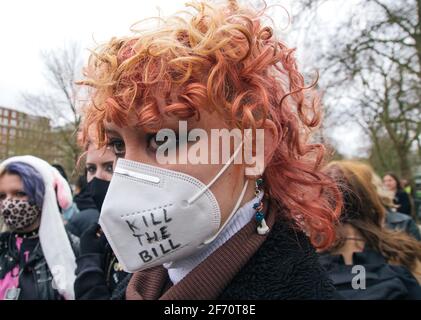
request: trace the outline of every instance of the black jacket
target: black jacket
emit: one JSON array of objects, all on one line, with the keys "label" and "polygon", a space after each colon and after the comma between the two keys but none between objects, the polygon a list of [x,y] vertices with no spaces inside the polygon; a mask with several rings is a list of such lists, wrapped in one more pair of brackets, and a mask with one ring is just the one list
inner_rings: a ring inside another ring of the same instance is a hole
[{"label": "black jacket", "polygon": [[340,298],[327,274],[318,261],[318,257],[308,238],[304,233],[293,230],[287,221],[279,221],[274,226],[267,239],[246,265],[236,276],[218,299],[253,300],[285,299],[292,300],[315,299],[315,300]]},{"label": "black jacket", "polygon": [[398,190],[395,195],[394,202],[397,206],[398,205],[397,211],[407,215],[411,216],[411,210],[412,208],[409,196],[406,192],[402,190]]},{"label": "black jacket", "polygon": [[[257,252],[234,278],[218,299],[228,300],[291,299],[339,299],[342,297],[337,294],[332,282],[318,261],[318,256],[307,238],[303,233],[294,231],[288,222],[280,221],[274,225],[266,240]],[[125,289],[130,279],[128,277],[119,284],[114,293],[113,299],[125,299]]]},{"label": "black jacket", "polygon": [[[22,272],[19,277],[19,288],[22,289],[18,300],[58,300],[62,299],[58,291],[54,289],[52,283],[53,277],[44,257],[42,249],[38,238],[32,239],[25,239],[19,252],[17,248],[14,233],[8,232],[0,233],[0,279],[3,279],[7,273],[11,271],[18,263]],[[68,233],[68,236],[74,252],[77,257],[78,254],[79,238]],[[26,246],[31,249],[27,264],[21,265],[23,258],[23,252]]]},{"label": "black jacket", "polygon": [[[372,250],[366,249],[360,253],[354,253],[353,258],[353,265],[345,265],[344,258],[340,255],[336,255],[324,254],[320,256],[320,262],[325,267],[337,290],[344,298],[354,300],[392,300],[401,299],[410,300],[421,299],[421,288],[417,281],[409,271],[409,270],[402,266],[391,265],[387,263],[382,255]],[[365,278],[365,284],[361,280]]]},{"label": "black jacket", "polygon": [[[77,260],[76,279],[74,285],[76,300],[110,300],[114,292],[114,291],[122,280],[127,277],[130,279],[131,275],[118,268],[119,264],[112,252],[111,247],[107,246],[105,254],[99,253],[94,253],[84,254],[78,257]],[[117,289],[116,295],[121,290],[122,289]],[[124,283],[123,288],[128,284]]]}]

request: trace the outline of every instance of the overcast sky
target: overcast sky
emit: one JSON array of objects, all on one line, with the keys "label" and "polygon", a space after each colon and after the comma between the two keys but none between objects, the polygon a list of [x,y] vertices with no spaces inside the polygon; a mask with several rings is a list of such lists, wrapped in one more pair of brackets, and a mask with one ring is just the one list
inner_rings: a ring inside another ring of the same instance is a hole
[{"label": "overcast sky", "polygon": [[[84,57],[88,56],[87,48],[95,47],[94,39],[99,43],[106,41],[113,36],[128,35],[131,24],[144,18],[158,15],[158,8],[164,16],[183,8],[184,3],[188,0],[112,0],[22,0],[2,1],[0,13],[0,37],[1,41],[0,64],[0,105],[19,110],[24,110],[20,96],[20,92],[41,92],[46,85],[43,74],[43,69],[40,52],[62,47],[71,42],[78,42],[84,51]],[[340,151],[348,155],[358,155],[360,137],[357,132],[348,128],[340,128],[336,133],[341,139],[345,148],[340,147]],[[326,7],[325,14],[327,19],[337,18],[338,6]],[[283,16],[279,21],[281,27],[285,22],[285,14],[280,10],[274,14]],[[289,0],[285,1],[267,1],[271,3],[281,3],[289,10]],[[337,0],[338,5],[344,0]]]},{"label": "overcast sky", "polygon": [[[14,0],[2,2],[0,14],[0,35],[1,43],[0,64],[0,105],[18,109],[22,109],[19,93],[23,91],[35,91],[44,87],[43,68],[40,53],[44,50],[49,50],[62,47],[69,42],[78,42],[83,49],[91,48],[95,46],[94,40],[100,43],[105,41],[114,36],[127,34],[132,23],[149,16],[156,16],[158,12],[157,6],[160,6],[163,13],[175,11],[185,1],[175,0],[168,1],[158,0],[149,1],[121,0],[117,1],[103,0]],[[87,56],[87,50],[84,51]]]}]

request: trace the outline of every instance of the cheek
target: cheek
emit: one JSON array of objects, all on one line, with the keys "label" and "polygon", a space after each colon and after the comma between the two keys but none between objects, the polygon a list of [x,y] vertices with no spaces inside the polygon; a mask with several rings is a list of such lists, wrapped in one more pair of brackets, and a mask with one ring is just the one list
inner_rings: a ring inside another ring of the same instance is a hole
[{"label": "cheek", "polygon": [[390,180],[387,180],[386,183],[387,186],[390,187],[395,187],[396,183],[395,185],[394,181]]},{"label": "cheek", "polygon": [[105,170],[104,173],[104,180],[110,181],[112,177],[112,173],[111,173],[107,170]]},{"label": "cheek", "polygon": [[96,176],[92,173],[88,172],[87,175],[87,181],[88,183]]},{"label": "cheek", "polygon": [[[215,196],[217,200],[221,210],[222,222],[227,218],[234,206],[237,201],[244,184],[244,180],[241,175],[241,168],[238,166],[232,166],[223,173],[210,189]],[[205,183],[206,185],[212,179],[213,179],[220,169],[218,167],[212,170],[212,174],[207,179]]]},{"label": "cheek", "polygon": [[11,196],[7,199],[13,200],[11,201],[19,200],[28,201],[29,199],[27,195],[23,196],[20,196],[14,195],[12,196]]},{"label": "cheek", "polygon": [[25,195],[26,196],[17,197],[17,199],[25,201],[28,201],[29,199],[29,197]]},{"label": "cheek", "polygon": [[[198,164],[188,164],[184,165],[158,165],[163,168],[180,172],[187,174],[194,177],[199,180],[206,185],[217,175],[219,171],[222,167],[222,165]],[[221,180],[223,180],[229,170],[227,170],[223,175],[219,177],[217,181],[212,185],[211,189],[212,191],[217,188]]]}]

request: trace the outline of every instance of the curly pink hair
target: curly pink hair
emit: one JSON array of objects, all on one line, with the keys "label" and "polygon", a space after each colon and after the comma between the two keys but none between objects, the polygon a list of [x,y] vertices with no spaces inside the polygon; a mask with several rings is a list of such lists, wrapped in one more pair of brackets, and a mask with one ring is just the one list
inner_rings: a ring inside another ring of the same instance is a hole
[{"label": "curly pink hair", "polygon": [[233,128],[265,128],[274,135],[274,143],[265,155],[267,165],[264,173],[266,192],[295,223],[298,228],[305,229],[315,247],[326,248],[335,239],[334,224],[339,213],[341,204],[338,190],[332,180],[320,171],[324,150],[322,145],[309,143],[310,132],[319,125],[321,112],[318,98],[313,90],[305,87],[303,76],[298,70],[294,56],[294,50],[275,38],[271,28],[260,23],[265,10],[259,12],[238,6],[237,1],[229,1],[223,5],[212,5],[206,1],[187,4],[193,10],[160,20],[160,25],[156,29],[139,31],[127,38],[114,38],[93,52],[85,72],[86,79],[81,83],[93,87],[92,98],[84,113],[84,129],[86,134],[89,127],[95,126],[100,143],[105,143],[104,121],[112,122],[121,127],[127,125],[128,113],[136,113],[139,125],[146,131],[156,132],[162,127],[163,115],[173,116],[184,119],[200,115],[200,110],[215,111]]}]

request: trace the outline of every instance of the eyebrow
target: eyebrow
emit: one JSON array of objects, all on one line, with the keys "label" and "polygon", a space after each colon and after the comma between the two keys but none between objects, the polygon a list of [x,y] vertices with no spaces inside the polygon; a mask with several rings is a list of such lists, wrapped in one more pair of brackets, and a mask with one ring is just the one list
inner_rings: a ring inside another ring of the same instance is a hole
[{"label": "eyebrow", "polygon": [[113,135],[120,135],[116,130],[108,128],[106,128],[105,131],[106,134]]},{"label": "eyebrow", "polygon": [[21,192],[27,194],[23,188],[21,189],[22,188],[18,188],[16,189],[12,189],[8,191],[9,192],[4,191],[0,191],[0,195],[3,195],[8,193],[8,192],[13,193]]}]

